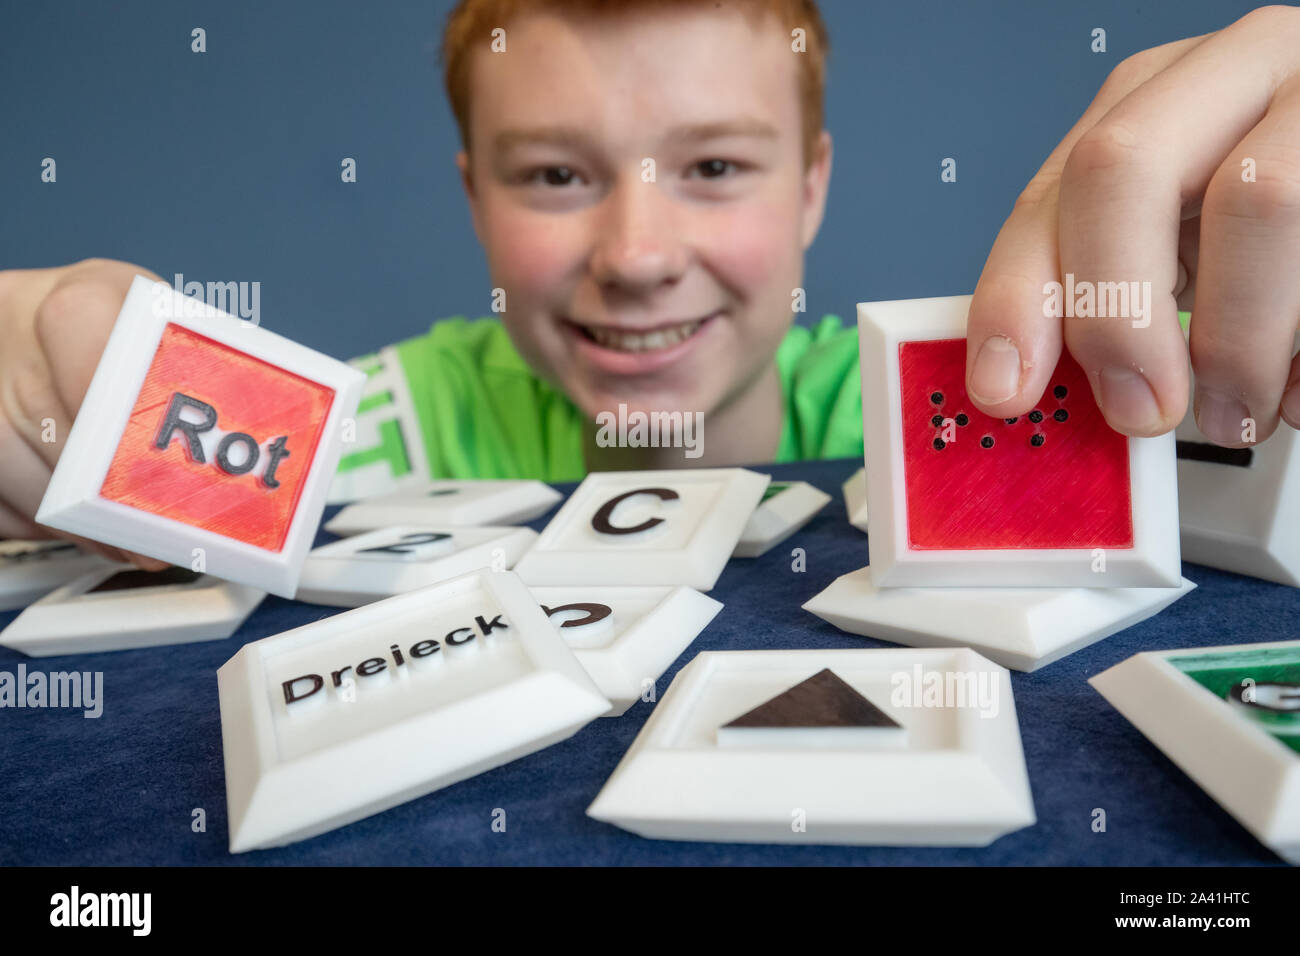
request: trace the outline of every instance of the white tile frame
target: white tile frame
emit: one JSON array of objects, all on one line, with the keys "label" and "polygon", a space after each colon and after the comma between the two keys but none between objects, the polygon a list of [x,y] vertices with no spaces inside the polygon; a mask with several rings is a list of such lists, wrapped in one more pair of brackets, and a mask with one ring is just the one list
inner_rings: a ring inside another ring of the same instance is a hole
[{"label": "white tile frame", "polygon": [[86,592],[119,572],[136,570],[131,564],[108,563],[54,590],[28,607],[0,633],[0,644],[34,657],[94,653],[219,640],[231,637],[263,599],[266,592],[247,585],[227,582],[206,574],[191,583],[139,588],[91,595]]},{"label": "white tile frame", "polygon": [[[527,528],[505,527],[419,527],[408,525],[381,529],[326,544],[310,551],[304,562],[295,599],[330,606],[355,607],[465,574],[481,567],[491,567],[495,549],[502,550],[502,566],[496,570],[508,570],[537,538],[537,533]],[[425,561],[387,561],[354,557],[358,547],[382,544],[403,533],[432,532],[450,534],[458,550],[445,556]]]},{"label": "white tile frame", "polygon": [[1262,843],[1292,864],[1300,864],[1300,755],[1239,714],[1167,659],[1213,653],[1299,647],[1300,641],[1277,642],[1142,652],[1090,678],[1089,683],[1149,740]]},{"label": "white tile frame", "polygon": [[757,506],[745,527],[733,553],[733,557],[746,558],[758,557],[797,534],[830,502],[831,496],[807,482],[794,480],[773,480],[773,484],[781,483],[789,486]]},{"label": "white tile frame", "polygon": [[[205,306],[196,311],[196,303],[166,285],[137,276],[131,285],[36,516],[36,522],[185,567],[191,566],[193,548],[204,548],[208,573],[229,580],[249,584],[282,596],[292,596],[302,560],[310,549],[342,448],[342,420],[354,416],[365,379],[359,371],[272,332]],[[282,549],[277,553],[100,497],[99,492],[167,324],[190,330],[334,390],[335,394]],[[156,299],[171,296],[170,315],[154,313]]]},{"label": "white tile frame", "polygon": [[[231,852],[285,845],[352,823],[564,740],[610,707],[515,573],[481,570],[355,609],[247,645],[217,671]],[[436,605],[441,597],[481,591],[489,595],[515,630],[515,638],[536,668],[528,674],[489,690],[296,759],[280,761],[264,662],[269,654],[327,641],[331,636]],[[395,766],[388,753],[407,746],[412,755]],[[466,729],[484,727],[487,735],[466,733]],[[447,746],[429,747],[430,740],[450,741]],[[402,779],[382,783],[384,772]]]},{"label": "white tile frame", "polygon": [[1133,549],[1106,549],[1106,573],[1093,573],[1090,549],[1031,549],[911,550],[907,545],[907,515],[904,471],[900,379],[897,357],[902,342],[965,338],[970,295],[858,304],[868,503],[872,523],[869,538],[870,561],[877,586],[950,587],[1179,587],[1181,580],[1178,531],[1177,486],[1173,435],[1128,439],[1134,545]]},{"label": "white tile frame", "polygon": [[864,532],[868,532],[868,515],[865,467],[859,469],[846,479],[842,485],[842,492],[844,497],[847,519],[852,526]]},{"label": "white tile frame", "polygon": [[[1183,459],[1177,461],[1182,556],[1185,560],[1300,588],[1300,436],[1283,421],[1266,441],[1251,446],[1253,457],[1249,467]],[[1190,409],[1175,433],[1178,440],[1205,443],[1209,441],[1199,432]]]},{"label": "white tile frame", "polygon": [[[467,480],[445,479],[425,483],[347,505],[323,526],[328,532],[344,536],[385,527],[405,524],[462,526],[523,524],[545,514],[564,496],[543,482],[534,480]],[[454,505],[427,497],[429,492],[444,488],[458,488],[462,486],[493,490],[497,493]],[[505,509],[501,507],[502,500],[509,503]]]},{"label": "white tile frame", "polygon": [[394,479],[387,461],[375,461],[335,475],[327,494],[327,504],[344,504],[361,498],[389,494],[410,486],[418,486],[429,481],[429,465],[419,418],[397,347],[389,345],[374,353],[349,360],[348,364],[361,372],[378,365],[376,370],[367,375],[360,402],[373,395],[390,394],[392,401],[364,412],[358,411],[356,418],[357,429],[356,452],[374,447],[380,442],[380,426],[391,421],[397,423],[410,470],[407,474]]},{"label": "white tile frame", "polygon": [[[112,564],[107,559],[80,551],[63,539],[26,540],[10,539],[0,542],[0,612],[24,607],[55,589],[76,579],[94,569]],[[55,552],[46,558],[33,558],[26,562],[18,562],[6,567],[2,556],[20,553],[29,549],[47,548],[56,545],[65,545],[73,550]]]},{"label": "white tile frame", "polygon": [[[689,587],[587,587],[574,585],[558,587],[529,587],[538,603],[552,608],[580,600],[606,604],[617,616],[619,599],[657,600],[655,606],[630,624],[609,644],[596,648],[573,648],[575,655],[612,705],[607,717],[620,717],[642,696],[644,679],[657,680],[695,640],[722,609],[722,603]],[[551,621],[563,637],[564,632],[556,622]]]},{"label": "white tile frame", "polygon": [[[589,816],[649,838],[735,842],[876,845],[982,846],[1007,833],[1036,822],[1008,672],[967,648],[702,652],[680,671],[629,750],[587,811]],[[1002,712],[988,720],[972,710],[958,711],[960,749],[872,751],[865,755],[843,750],[810,749],[806,751],[679,747],[672,742],[690,723],[693,708],[719,670],[787,671],[789,687],[828,666],[840,676],[866,661],[883,669],[909,672],[914,665],[997,674]],[[807,810],[807,832],[793,831],[791,807]],[[895,781],[895,788],[881,787],[880,780]],[[875,792],[875,805],[862,798]]]},{"label": "white tile frame", "polygon": [[[703,591],[711,590],[731,556],[744,527],[770,481],[770,476],[739,468],[687,469],[635,472],[598,472],[588,475],[551,520],[532,549],[520,561],[516,569],[522,579],[530,585],[562,585],[588,582],[601,585],[671,586],[684,585]],[[729,485],[720,497],[720,506],[714,507],[696,527],[686,547],[680,549],[628,550],[620,553],[613,548],[586,550],[559,550],[555,542],[580,515],[585,521],[594,496],[608,494],[608,489],[595,490],[608,481],[616,482],[631,477],[642,485],[670,487],[692,481],[722,481]],[[593,575],[592,564],[600,565],[600,572]]]},{"label": "white tile frame", "polygon": [[1154,616],[1197,586],[1185,578],[1181,588],[964,588],[878,588],[873,583],[870,566],[841,576],[803,605],[804,609],[848,633],[915,647],[970,647],[1002,666],[1030,673]]}]

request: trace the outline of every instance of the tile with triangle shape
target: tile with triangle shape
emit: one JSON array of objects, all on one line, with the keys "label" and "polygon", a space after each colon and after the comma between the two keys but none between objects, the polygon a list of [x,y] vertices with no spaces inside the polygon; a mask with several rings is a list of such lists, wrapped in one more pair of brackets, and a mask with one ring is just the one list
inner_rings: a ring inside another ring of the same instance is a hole
[{"label": "tile with triangle shape", "polygon": [[718,728],[717,737],[719,746],[781,749],[785,747],[824,747],[830,749],[863,745],[904,747],[907,739],[905,728],[828,668],[823,670]]},{"label": "tile with triangle shape", "polygon": [[983,846],[1009,832],[1034,824],[1035,818],[1008,672],[967,648],[702,652],[679,672],[628,751],[587,811],[592,817],[649,838],[735,842],[882,845]]}]

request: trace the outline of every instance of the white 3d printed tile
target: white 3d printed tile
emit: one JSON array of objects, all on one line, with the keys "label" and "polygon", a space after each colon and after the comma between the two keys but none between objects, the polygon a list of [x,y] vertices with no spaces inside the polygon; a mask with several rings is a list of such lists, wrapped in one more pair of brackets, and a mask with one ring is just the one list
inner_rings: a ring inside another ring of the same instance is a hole
[{"label": "white 3d printed tile", "polygon": [[1197,586],[1184,578],[1181,588],[1128,588],[1102,589],[1078,588],[878,588],[873,584],[870,566],[842,576],[803,605],[804,609],[849,633],[916,647],[971,647],[1005,667],[1030,672],[1155,615]]},{"label": "white 3d printed tile", "polygon": [[1283,422],[1267,441],[1237,450],[1210,444],[1198,429],[1190,411],[1176,431],[1182,557],[1187,561],[1300,587],[1300,443],[1296,431]]},{"label": "white 3d printed tile", "polygon": [[871,518],[870,557],[878,587],[1178,587],[1180,582],[1174,437],[1128,438],[1112,430],[1100,414],[1083,370],[1064,353],[1037,408],[1015,419],[994,419],[976,410],[965,393],[966,319],[971,296],[859,304],[858,308],[868,497]]},{"label": "white 3d printed tile", "polygon": [[24,607],[53,590],[97,568],[108,566],[112,563],[106,559],[83,552],[70,542],[61,540],[0,540],[0,611]]},{"label": "white 3d printed tile", "polygon": [[760,503],[751,516],[733,553],[733,557],[758,557],[801,530],[830,500],[830,496],[806,482],[774,482],[768,486]]},{"label": "white 3d printed tile", "polygon": [[343,421],[354,414],[365,376],[343,363],[176,293],[170,286],[137,276],[127,295],[35,518],[39,523],[185,567],[201,557],[209,574],[292,597],[302,559],[310,549],[342,447]]},{"label": "white 3d printed tile", "polygon": [[1278,642],[1140,653],[1089,679],[1092,686],[1144,735],[1260,841],[1291,864],[1300,864],[1300,641]]},{"label": "white 3d printed tile", "polygon": [[719,469],[591,473],[551,520],[532,549],[520,561],[516,571],[529,585],[685,585],[705,592],[714,586],[770,480],[768,476],[737,468]]},{"label": "white 3d printed tile", "polygon": [[866,475],[865,468],[860,468],[843,483],[842,488],[849,523],[865,533],[868,529],[868,518]]},{"label": "white 3d printed tile", "polygon": [[415,489],[408,489],[348,505],[324,525],[326,530],[339,536],[404,524],[436,526],[510,525],[527,522],[547,512],[562,498],[561,494],[540,481],[526,480],[438,480]]},{"label": "white 3d printed tile", "polygon": [[724,606],[719,602],[688,587],[533,587],[529,590],[613,707],[605,716],[621,716],[638,698],[645,698],[663,673],[694,640]]},{"label": "white 3d printed tile", "polygon": [[[679,673],[587,814],[649,838],[738,842],[884,845],[982,846],[1035,820],[1008,672],[967,649],[883,649],[707,652],[699,654]],[[759,724],[757,738],[734,739],[747,715]]]},{"label": "white 3d printed tile", "polygon": [[355,607],[484,568],[508,571],[538,536],[529,528],[501,527],[437,527],[408,525],[381,529],[327,544],[310,551],[304,563],[295,599],[325,605]]},{"label": "white 3d printed tile", "polygon": [[481,570],[387,599],[247,645],[218,671],[231,852],[283,845],[328,831],[426,794],[561,741],[610,707],[515,573]]},{"label": "white 3d printed tile", "polygon": [[0,635],[0,644],[34,657],[81,653],[91,653],[224,639],[232,635],[266,595],[261,590],[176,567],[156,572],[143,571],[126,564],[105,562],[103,566],[53,591],[26,608]]},{"label": "white 3d printed tile", "polygon": [[431,476],[419,418],[397,347],[387,346],[377,352],[351,359],[348,364],[366,375],[357,413],[354,440],[349,442],[328,491],[327,504],[342,504],[427,484]]}]

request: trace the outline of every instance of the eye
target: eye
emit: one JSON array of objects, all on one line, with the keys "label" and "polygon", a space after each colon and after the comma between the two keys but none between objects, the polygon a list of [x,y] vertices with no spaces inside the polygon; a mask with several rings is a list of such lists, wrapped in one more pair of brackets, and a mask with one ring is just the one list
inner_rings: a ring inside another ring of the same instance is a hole
[{"label": "eye", "polygon": [[738,170],[737,164],[731,161],[720,159],[709,159],[698,162],[691,168],[691,172],[696,173],[700,178],[709,179],[719,179]]},{"label": "eye", "polygon": [[569,186],[577,182],[579,176],[572,168],[565,166],[550,166],[548,167],[538,167],[527,172],[523,178],[526,184],[558,188]]}]

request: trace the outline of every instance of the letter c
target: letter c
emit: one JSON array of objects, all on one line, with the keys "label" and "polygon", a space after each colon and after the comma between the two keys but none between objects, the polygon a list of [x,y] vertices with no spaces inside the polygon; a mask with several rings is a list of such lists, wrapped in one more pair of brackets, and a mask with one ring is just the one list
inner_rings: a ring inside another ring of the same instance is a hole
[{"label": "letter c", "polygon": [[666,488],[643,488],[633,490],[617,496],[609,500],[596,512],[591,521],[592,528],[600,534],[622,535],[640,533],[663,523],[664,519],[659,517],[650,518],[638,525],[627,527],[619,527],[613,526],[610,519],[615,508],[626,499],[643,494],[653,495],[664,501],[679,499],[679,495],[676,491]]}]

